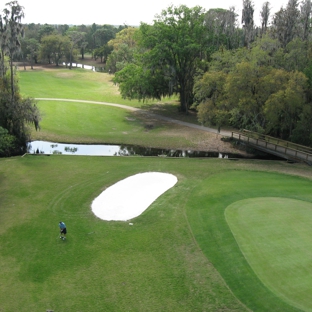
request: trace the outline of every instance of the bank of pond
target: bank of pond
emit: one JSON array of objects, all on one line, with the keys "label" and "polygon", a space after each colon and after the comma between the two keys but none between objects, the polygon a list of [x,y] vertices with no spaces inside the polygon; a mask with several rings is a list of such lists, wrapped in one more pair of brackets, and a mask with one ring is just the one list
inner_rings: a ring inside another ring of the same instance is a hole
[{"label": "bank of pond", "polygon": [[195,157],[212,158],[245,159],[257,159],[280,160],[280,158],[267,154],[249,156],[245,156],[241,154],[217,152],[213,151],[178,150],[176,149],[166,149],[145,147],[134,145],[125,145],[103,144],[77,144],[59,143],[43,141],[33,141],[28,143],[28,153],[31,154],[58,155],[56,154],[67,155],[101,156],[152,156],[167,157],[188,158]]}]

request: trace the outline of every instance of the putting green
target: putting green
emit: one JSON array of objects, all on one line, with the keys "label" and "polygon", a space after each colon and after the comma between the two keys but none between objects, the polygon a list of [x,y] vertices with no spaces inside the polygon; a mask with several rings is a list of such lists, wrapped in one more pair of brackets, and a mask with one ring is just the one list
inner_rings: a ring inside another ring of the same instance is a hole
[{"label": "putting green", "polygon": [[226,208],[225,215],[228,224],[243,254],[250,265],[261,281],[273,292],[291,305],[306,311],[312,311],[312,300],[311,296],[312,282],[312,204],[308,202],[293,199],[274,197],[261,197],[241,200],[233,203]]}]

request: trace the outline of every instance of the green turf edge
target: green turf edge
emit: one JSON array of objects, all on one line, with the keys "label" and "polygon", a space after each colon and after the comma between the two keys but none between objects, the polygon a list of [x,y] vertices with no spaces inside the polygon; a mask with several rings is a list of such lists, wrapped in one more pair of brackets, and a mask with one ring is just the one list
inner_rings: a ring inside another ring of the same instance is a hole
[{"label": "green turf edge", "polygon": [[312,306],[310,294],[311,286],[310,273],[311,253],[310,249],[311,243],[312,204],[301,200],[278,197],[259,197],[257,198],[247,199],[235,202],[226,208],[225,213],[227,222],[241,250],[248,262],[264,285],[279,297],[293,306],[306,311],[310,311]]},{"label": "green turf edge", "polygon": [[308,179],[281,174],[273,173],[238,170],[231,171],[223,172],[213,175],[203,181],[199,188],[194,189],[186,205],[188,219],[195,238],[203,252],[221,274],[225,281],[236,296],[241,302],[254,311],[301,311],[283,301],[270,291],[263,285],[245,259],[225,219],[225,210],[228,205],[239,200],[256,197],[285,197],[304,200],[312,203],[311,189],[312,183]]}]

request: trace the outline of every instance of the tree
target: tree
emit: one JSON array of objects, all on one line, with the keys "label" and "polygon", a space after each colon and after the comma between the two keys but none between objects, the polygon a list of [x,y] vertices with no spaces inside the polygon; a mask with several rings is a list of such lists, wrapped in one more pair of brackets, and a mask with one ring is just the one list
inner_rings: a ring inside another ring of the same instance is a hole
[{"label": "tree", "polygon": [[234,70],[228,74],[225,86],[225,90],[231,112],[231,124],[239,129],[247,129],[260,132],[263,132],[265,125],[265,119],[263,113],[263,107],[267,94],[262,86],[262,79],[267,73],[269,69],[250,62],[243,61],[235,66]]},{"label": "tree", "polygon": [[69,69],[73,68],[72,67],[73,51],[75,47],[77,47],[80,42],[82,42],[85,36],[85,33],[77,31],[70,31],[68,32],[68,36],[70,39],[70,60]]},{"label": "tree", "polygon": [[116,29],[111,25],[103,25],[103,26],[95,31],[93,35],[95,44],[96,47],[100,47],[106,44],[112,39],[115,37]]},{"label": "tree", "polygon": [[[145,51],[139,58],[136,64],[141,67],[143,71],[150,73],[147,77],[151,78],[149,82],[137,81],[140,85],[141,98],[158,98],[159,95],[171,95],[174,93],[179,94],[181,111],[187,112],[193,101],[193,94],[194,76],[203,59],[205,46],[205,39],[204,12],[201,7],[195,7],[191,9],[183,5],[177,7],[171,6],[156,17],[153,25],[149,25],[142,23],[140,27],[140,38],[138,42],[139,47]],[[124,85],[131,86],[125,79],[129,77],[130,69],[126,67],[115,75],[115,82],[119,84],[122,90],[125,91]],[[129,94],[133,95],[136,93],[126,92],[121,95]],[[156,82],[161,84],[154,86],[150,85]],[[139,91],[139,86],[133,86],[135,88]],[[131,69],[135,68],[131,65]]]},{"label": "tree", "polygon": [[275,14],[273,18],[272,29],[272,35],[280,41],[283,47],[287,47],[286,46],[294,37],[298,35],[299,17],[300,13],[298,9],[298,0],[289,0],[285,10],[283,7]]},{"label": "tree", "polygon": [[133,48],[136,47],[137,44],[136,35],[139,31],[139,29],[134,27],[128,27],[121,30],[121,31],[116,34],[115,38],[110,40],[108,43],[108,45],[113,47],[114,50],[118,50],[121,45],[126,44],[129,48]]},{"label": "tree", "polygon": [[107,58],[107,67],[111,73],[115,73],[124,68],[128,64],[132,62],[135,54],[137,50],[137,36],[139,32],[138,28],[131,27],[127,27],[122,30],[116,34],[116,37],[108,42],[108,46],[113,48],[113,51],[111,51]]},{"label": "tree", "polygon": [[18,88],[17,84],[13,99],[12,100],[11,91],[6,85],[5,81],[2,81],[3,83],[0,88],[0,126],[7,130],[9,135],[15,136],[15,143],[16,143],[13,154],[18,154],[26,151],[26,144],[30,139],[30,134],[28,124],[33,124],[37,130],[39,129],[40,113],[36,105],[34,100],[30,98],[22,98],[18,92]]},{"label": "tree", "polygon": [[309,61],[309,46],[308,46],[306,41],[304,41],[298,37],[296,37],[296,38],[289,42],[285,48],[284,51],[284,61],[283,68],[289,71],[296,70],[303,71],[307,65]]},{"label": "tree", "polygon": [[57,34],[51,34],[53,35],[49,35],[42,38],[41,43],[40,55],[42,59],[48,59],[49,63],[50,63],[52,59],[57,67],[58,66],[61,59],[61,58],[67,54],[69,55],[70,53],[70,39],[67,37]]},{"label": "tree", "polygon": [[98,56],[99,58],[100,56],[101,62],[105,64],[107,60],[109,55],[112,51],[112,47],[107,44],[106,44],[101,47],[94,50],[93,52],[93,56],[96,60]]},{"label": "tree", "polygon": [[261,23],[261,36],[263,36],[266,32],[268,27],[268,23],[270,15],[270,7],[269,2],[265,2],[262,6],[261,13],[260,11]]},{"label": "tree", "polygon": [[308,103],[303,106],[301,113],[299,115],[299,119],[296,124],[294,128],[290,137],[291,140],[296,143],[299,144],[310,146],[312,146],[312,122],[311,124],[312,116],[312,103]]},{"label": "tree", "polygon": [[0,126],[0,157],[7,157],[11,155],[11,151],[14,149],[15,145],[15,138],[14,136],[9,134],[7,129],[5,129]]},{"label": "tree", "polygon": [[254,36],[254,21],[253,17],[254,11],[254,6],[251,0],[243,0],[242,20],[241,21],[243,25],[244,33],[244,46],[248,47],[249,48]]},{"label": "tree", "polygon": [[111,74],[112,73],[116,73],[116,72],[121,70],[130,63],[132,63],[134,58],[134,55],[136,51],[136,48],[131,48],[126,44],[120,44],[117,50],[114,49],[108,56],[107,61],[107,66]]},{"label": "tree", "polygon": [[205,24],[207,29],[207,33],[209,45],[209,53],[216,51],[222,46],[227,47],[225,48],[230,49],[239,48],[239,32],[237,26],[237,15],[233,6],[229,10],[221,9],[210,9],[205,15]]},{"label": "tree", "polygon": [[56,28],[51,25],[45,24],[41,26],[39,30],[39,40],[40,42],[42,38],[49,35],[56,33]]},{"label": "tree", "polygon": [[2,34],[3,45],[2,47],[4,51],[9,57],[11,84],[11,96],[13,102],[15,89],[14,82],[13,57],[19,52],[21,48],[21,36],[23,32],[23,28],[21,22],[24,15],[23,7],[19,5],[17,1],[13,1],[6,4],[7,7],[3,10],[4,14],[3,21],[4,19],[4,30]]},{"label": "tree", "polygon": [[40,48],[40,44],[36,39],[32,38],[25,40],[25,44],[26,48],[27,58],[29,59],[31,67],[32,70],[33,68],[33,62],[37,63],[37,59],[39,54]]},{"label": "tree", "polygon": [[198,116],[198,120],[202,125],[209,124],[207,125],[217,126],[219,133],[221,128],[221,127],[229,124],[230,116],[228,104],[225,93],[224,89],[227,75],[221,71],[219,72],[212,71],[210,72],[206,72],[201,79],[197,80],[194,86],[195,101],[200,105],[197,106]]},{"label": "tree", "polygon": [[[0,153],[6,156],[12,153],[17,154],[26,151],[26,144],[30,137],[28,129],[28,124],[34,124],[36,129],[39,129],[40,114],[38,109],[35,104],[33,99],[29,98],[22,98],[19,93],[18,85],[13,65],[13,58],[20,51],[21,43],[21,36],[23,32],[23,28],[21,22],[23,15],[23,9],[16,0],[8,3],[4,11],[4,17],[0,19],[1,41],[1,61],[0,92],[0,149]],[[8,57],[9,66],[6,65],[5,55]]]},{"label": "tree", "polygon": [[302,3],[300,13],[300,22],[302,30],[301,33],[301,37],[304,41],[308,39],[308,36],[311,30],[311,23],[312,5],[311,0],[304,0]]},{"label": "tree", "polygon": [[302,114],[306,101],[305,95],[307,86],[307,77],[302,73],[297,71],[291,72],[287,72],[280,70],[276,70],[272,72],[273,77],[270,79],[270,83],[281,80],[278,78],[281,77],[283,81],[280,85],[280,88],[275,88],[275,92],[270,95],[266,101],[264,111],[267,120],[266,127],[266,132],[278,136],[284,139],[288,139],[292,137],[292,133],[301,117],[302,122],[303,121]]}]

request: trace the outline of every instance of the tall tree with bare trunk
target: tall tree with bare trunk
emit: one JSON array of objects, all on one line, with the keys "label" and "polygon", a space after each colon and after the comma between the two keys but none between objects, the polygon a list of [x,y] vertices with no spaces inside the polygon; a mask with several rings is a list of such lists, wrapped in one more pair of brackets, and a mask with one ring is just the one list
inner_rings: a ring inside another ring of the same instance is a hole
[{"label": "tall tree with bare trunk", "polygon": [[243,0],[242,20],[241,21],[243,25],[244,31],[244,46],[250,48],[250,45],[253,40],[254,34],[254,16],[253,18],[254,10],[254,6],[251,0]]}]

